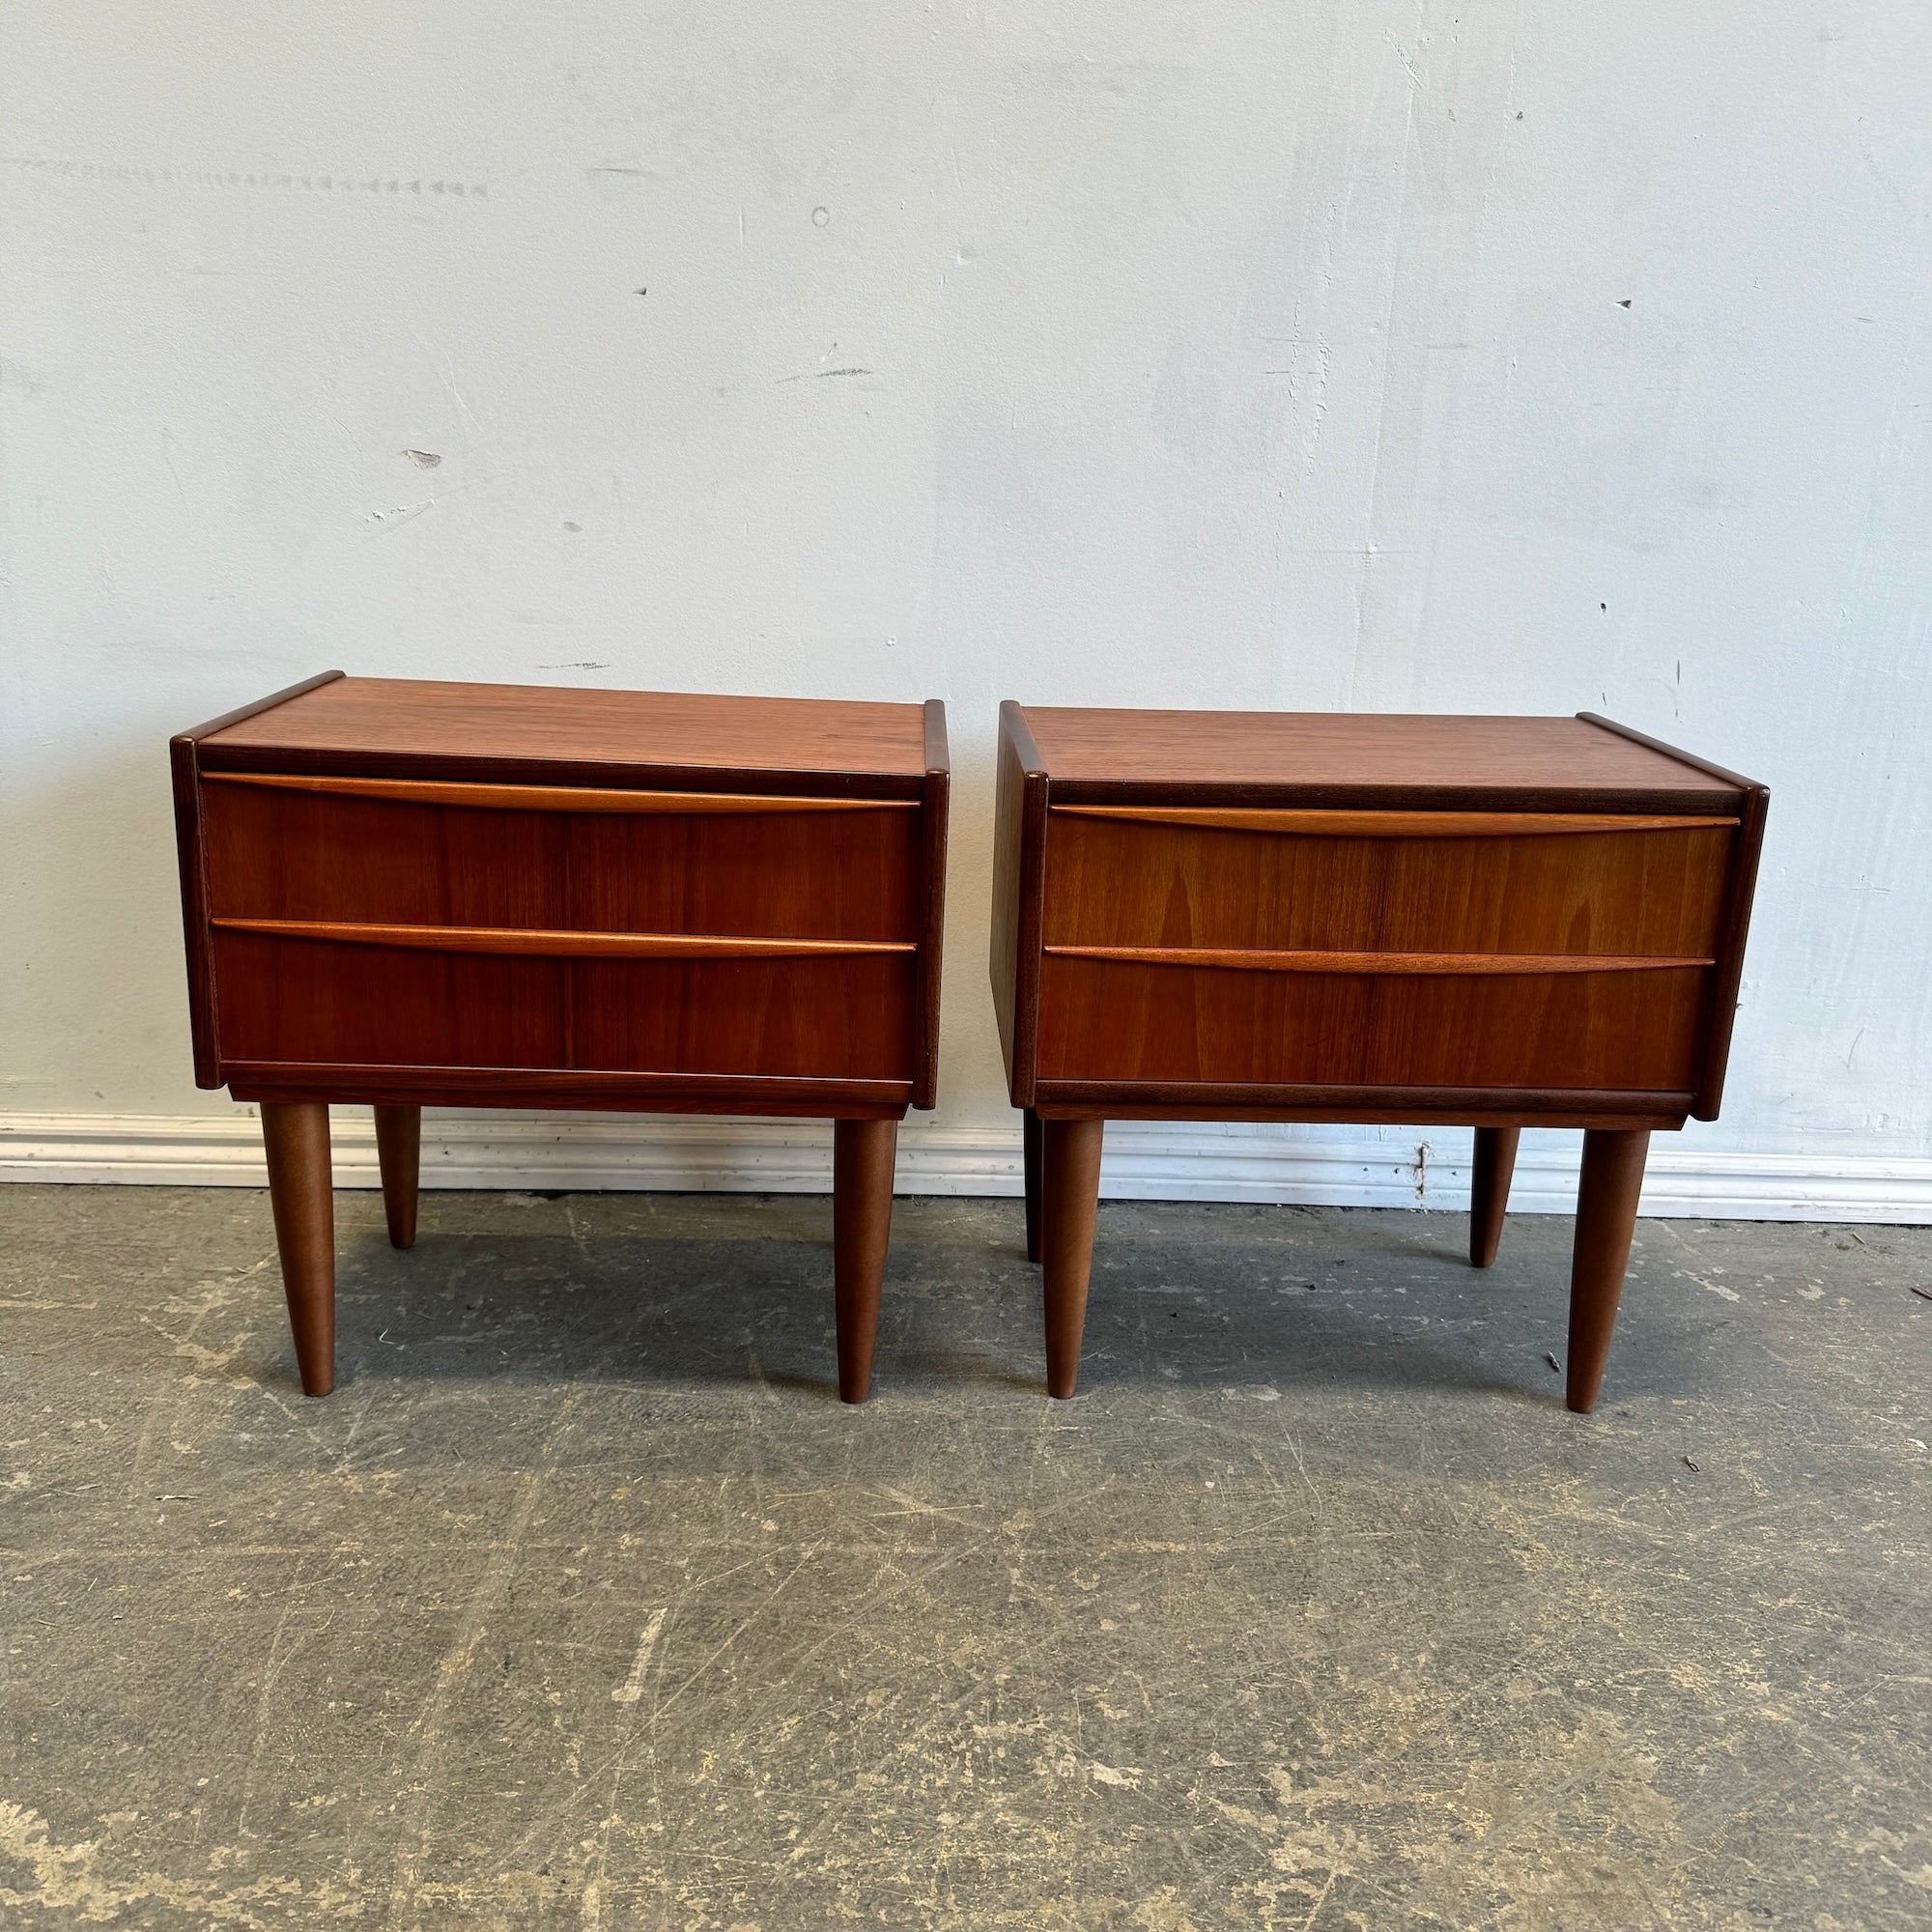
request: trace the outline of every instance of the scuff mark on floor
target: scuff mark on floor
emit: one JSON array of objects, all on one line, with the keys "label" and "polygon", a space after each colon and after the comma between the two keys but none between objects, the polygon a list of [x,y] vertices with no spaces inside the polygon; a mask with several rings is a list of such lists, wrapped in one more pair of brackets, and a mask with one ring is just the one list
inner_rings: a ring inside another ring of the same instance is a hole
[{"label": "scuff mark on floor", "polygon": [[[858,1915],[940,1932],[989,1927],[1557,1932],[1764,1922],[1917,1924],[1932,1864],[1922,1801],[1932,1751],[1917,1580],[1932,1557],[1921,1414],[1932,1231],[1858,1243],[1821,1230],[1645,1221],[1599,1414],[1571,1417],[1538,1356],[1562,1345],[1571,1224],[1524,1216],[1483,1276],[1466,1266],[1463,1216],[1109,1202],[1088,1316],[1086,1396],[1069,1409],[1039,1391],[1037,1274],[1019,1258],[1018,1204],[900,1201],[873,1401],[836,1403],[824,1206],[775,1197],[427,1194],[418,1247],[392,1251],[374,1194],[338,1197],[340,1392],[317,1404],[296,1395],[265,1198],[242,1190],[0,1189],[6,1466],[26,1478],[0,1515],[9,1799],[0,1833],[0,1920],[228,1925],[812,1931]],[[219,1374],[174,1350],[216,1325],[258,1338]]]}]

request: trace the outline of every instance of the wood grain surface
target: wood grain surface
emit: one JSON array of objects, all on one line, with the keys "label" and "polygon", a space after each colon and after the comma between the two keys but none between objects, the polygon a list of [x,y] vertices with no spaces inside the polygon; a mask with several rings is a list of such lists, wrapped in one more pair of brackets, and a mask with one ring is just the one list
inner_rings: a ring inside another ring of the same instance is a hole
[{"label": "wood grain surface", "polygon": [[1548,837],[1500,834],[1452,838],[1307,836],[1120,820],[1055,809],[1048,810],[1044,942],[1049,947],[1200,947],[1271,952],[1605,954],[1705,959],[1715,956],[1734,833],[1729,827]]},{"label": "wood grain surface", "polygon": [[921,810],[726,815],[508,810],[210,781],[201,792],[210,910],[214,918],[336,921],[366,923],[917,941],[928,908],[920,898],[924,839]]},{"label": "wood grain surface", "polygon": [[936,1105],[939,1068],[942,973],[950,820],[950,747],[943,702],[932,698],[923,708],[925,763],[920,826],[921,870],[915,901],[920,946],[913,1055],[914,1106],[926,1110]]},{"label": "wood grain surface", "polygon": [[215,952],[224,1057],[231,1060],[639,1071],[910,1079],[914,955],[900,952],[765,959],[573,959],[439,952],[270,936],[216,928]]},{"label": "wood grain surface", "polygon": [[1048,1394],[1059,1399],[1070,1398],[1076,1389],[1089,1289],[1104,1128],[1100,1119],[1052,1120],[1042,1122],[1040,1199],[1040,1251]]},{"label": "wood grain surface", "polygon": [[[1024,714],[1059,799],[1122,804],[1157,800],[1105,797],[1107,788],[1142,791],[1209,788],[1359,794],[1363,804],[1400,805],[1407,793],[1424,809],[1484,809],[1547,796],[1549,810],[1562,810],[1564,794],[1592,802],[1586,808],[1692,813],[1721,808],[1738,793],[1737,783],[1674,754],[1580,718],[1107,710],[1027,706]],[[1654,803],[1671,793],[1684,803]]]},{"label": "wood grain surface", "polygon": [[1037,1075],[1057,1079],[1489,1088],[1492,1087],[1678,1090],[1692,1087],[1705,972],[1671,967],[1649,972],[1482,978],[1250,973],[1046,955],[1042,970]]},{"label": "wood grain surface", "polygon": [[1023,1108],[1030,1103],[1036,1071],[1048,781],[1020,706],[1009,701],[1001,706],[997,759],[989,970],[996,1014],[1012,1103]]},{"label": "wood grain surface", "polygon": [[924,718],[920,705],[378,679],[348,677],[322,684],[210,734],[202,746],[204,769],[300,770],[425,776],[439,762],[497,766],[497,778],[531,765],[605,767],[611,775],[646,768],[746,775],[767,772],[895,777],[916,786],[926,771]]},{"label": "wood grain surface", "polygon": [[1566,1405],[1573,1412],[1589,1413],[1596,1406],[1609,1350],[1633,1238],[1648,1148],[1649,1133],[1590,1131],[1585,1133],[1573,1253],[1570,1324],[1566,1373]]},{"label": "wood grain surface", "polygon": [[270,1102],[262,1107],[263,1133],[278,1255],[303,1394],[319,1398],[333,1390],[335,1368],[335,1281],[329,1118],[326,1104]]},{"label": "wood grain surface", "polygon": [[[355,680],[329,673],[181,735],[172,749],[198,1080],[264,1082],[285,1096],[376,1099],[403,1107],[459,1092],[475,1103],[532,1104],[553,1072],[558,1103],[699,1108],[717,1080],[776,1083],[716,1090],[721,1110],[821,1113],[848,1101],[856,1118],[882,1119],[936,1098],[950,762],[943,705],[867,705]],[[381,1093],[354,1089],[375,1067],[386,1068]],[[668,770],[691,782],[626,781]]]},{"label": "wood grain surface", "polygon": [[1512,1125],[1490,1125],[1475,1129],[1471,1187],[1469,1256],[1472,1267],[1487,1268],[1494,1264],[1503,1229],[1509,1193],[1520,1144],[1520,1129]]},{"label": "wood grain surface", "polygon": [[373,1110],[386,1224],[392,1247],[407,1250],[413,1245],[417,1227],[420,1164],[421,1114],[420,1106],[376,1104]]},{"label": "wood grain surface", "polygon": [[328,669],[176,734],[170,741],[170,764],[186,961],[192,1056],[196,1086],[211,1090],[222,1085],[212,946],[208,925],[208,896],[202,834],[200,743],[211,735],[321,686],[343,678],[340,669]]},{"label": "wood grain surface", "polygon": [[890,1120],[840,1120],[834,1128],[834,1236],[835,1317],[839,1398],[848,1404],[864,1402],[869,1390],[892,1214],[897,1124]]}]

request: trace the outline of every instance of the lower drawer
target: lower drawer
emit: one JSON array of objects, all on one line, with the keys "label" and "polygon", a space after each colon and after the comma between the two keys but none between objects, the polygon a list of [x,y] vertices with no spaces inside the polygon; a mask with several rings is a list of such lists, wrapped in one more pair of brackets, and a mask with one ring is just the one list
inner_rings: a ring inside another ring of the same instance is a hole
[{"label": "lower drawer", "polygon": [[911,1075],[914,954],[905,952],[809,957],[705,959],[568,958],[431,952],[217,930],[213,944],[220,1055],[227,1061],[904,1079]]},{"label": "lower drawer", "polygon": [[1048,955],[1041,968],[1037,1072],[1042,1079],[1179,1082],[1667,1091],[1691,1087],[1707,970],[1693,967],[1624,972],[1443,976],[1238,971]]}]

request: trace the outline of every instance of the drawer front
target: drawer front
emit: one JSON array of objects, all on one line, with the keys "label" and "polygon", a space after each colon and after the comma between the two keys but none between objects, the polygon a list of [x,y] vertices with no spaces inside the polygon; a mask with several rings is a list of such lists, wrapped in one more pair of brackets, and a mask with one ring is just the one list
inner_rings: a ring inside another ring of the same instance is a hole
[{"label": "drawer front", "polygon": [[1707,971],[1691,968],[1491,975],[1235,970],[1047,954],[1041,973],[1037,1071],[1041,1079],[1676,1092],[1691,1088]]},{"label": "drawer front", "polygon": [[690,799],[675,795],[381,781],[270,779],[209,773],[201,783],[210,914],[215,919],[893,941],[916,940],[922,879],[922,810],[916,806],[836,801]]},{"label": "drawer front", "polygon": [[743,957],[558,956],[496,951],[455,952],[315,939],[216,927],[214,945],[221,1052],[231,1062],[902,1079],[911,1077],[914,955],[910,951]]},{"label": "drawer front", "polygon": [[1052,946],[1195,948],[1293,952],[1585,954],[1708,959],[1715,953],[1735,830],[1734,821],[1585,820],[1527,814],[1281,812],[1121,814],[1060,807],[1048,812],[1044,941]]},{"label": "drawer front", "polygon": [[1037,1070],[1042,1079],[1179,1083],[1684,1092],[1693,1088],[1737,825],[1728,819],[1597,818],[1552,814],[1060,809],[1049,811]]}]

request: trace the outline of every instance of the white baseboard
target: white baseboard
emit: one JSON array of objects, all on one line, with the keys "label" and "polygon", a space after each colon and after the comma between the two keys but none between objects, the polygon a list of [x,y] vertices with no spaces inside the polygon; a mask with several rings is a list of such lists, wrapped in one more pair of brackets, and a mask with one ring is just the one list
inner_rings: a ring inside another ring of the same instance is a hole
[{"label": "white baseboard", "polygon": [[[830,1123],[689,1117],[432,1112],[426,1117],[421,1176],[427,1188],[825,1192],[830,1186]],[[1109,1198],[1466,1209],[1469,1179],[1468,1130],[1427,1128],[1398,1139],[1349,1128],[1189,1127],[1120,1122],[1109,1125],[1101,1189]],[[1701,1151],[1691,1131],[1654,1140],[1641,1205],[1646,1215],[1734,1219],[1932,1224],[1932,1159],[1909,1156],[1761,1154]],[[222,1116],[0,1115],[0,1181],[263,1186],[266,1179],[258,1125],[251,1109]],[[990,1196],[1018,1194],[1022,1180],[1017,1118],[1009,1129],[929,1125],[913,1118],[901,1131],[897,1186],[902,1194]],[[1573,1212],[1578,1136],[1526,1134],[1510,1201],[1513,1212]],[[371,1117],[365,1109],[336,1109],[333,1125],[335,1182],[348,1188],[379,1185]]]}]

